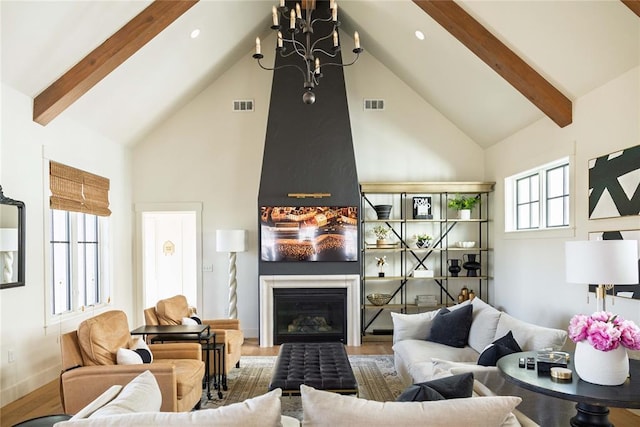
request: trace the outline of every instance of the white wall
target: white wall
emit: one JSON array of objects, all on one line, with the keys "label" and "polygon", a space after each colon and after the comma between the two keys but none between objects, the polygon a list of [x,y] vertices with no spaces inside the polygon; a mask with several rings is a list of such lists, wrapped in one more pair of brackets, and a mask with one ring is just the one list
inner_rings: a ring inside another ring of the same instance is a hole
[{"label": "white wall", "polygon": [[[258,214],[257,199],[271,86],[272,72],[262,71],[248,54],[220,78],[134,148],[133,153],[133,196],[136,203],[153,203],[198,201],[203,203],[203,266],[213,265],[213,272],[203,272],[203,314],[205,318],[226,317],[228,307],[227,254],[215,253],[215,230],[222,228],[243,228],[249,230],[249,252],[237,254],[238,312],[246,337],[258,337],[258,267],[257,234]],[[357,64],[345,69],[346,82],[359,181],[388,180],[408,181],[445,180],[482,180],[484,173],[481,148],[419,97],[371,55],[363,55]],[[232,113],[231,106],[233,99],[255,99],[255,113]],[[385,99],[386,109],[381,112],[363,112],[364,97]],[[302,82],[292,81],[294,85],[299,84],[302,92]],[[265,45],[271,45],[274,40],[266,40]],[[309,108],[301,102],[299,108]]]},{"label": "white wall", "polygon": [[[565,280],[564,259],[564,241],[569,240],[588,240],[588,232],[613,230],[640,229],[640,217],[632,216],[610,219],[588,220],[588,160],[603,155],[640,144],[640,68],[635,68],[586,95],[574,101],[573,123],[561,130],[546,117],[486,150],[487,179],[497,181],[495,196],[495,258],[493,295],[496,304],[523,319],[547,326],[566,328],[571,317],[577,313],[590,313],[596,310],[594,294],[587,300],[587,287],[583,285],[567,284]],[[504,178],[567,155],[571,156],[574,201],[572,219],[573,229],[562,232],[530,232],[515,234],[504,234]],[[608,309],[640,324],[640,301],[615,297],[615,305],[607,302]]]},{"label": "white wall", "polygon": [[[26,286],[0,291],[0,361],[0,407],[59,376],[60,368],[59,335],[75,328],[82,319],[96,313],[89,313],[61,324],[45,327],[45,295],[47,288],[45,271],[44,248],[47,237],[44,233],[44,224],[48,217],[48,191],[45,187],[45,158],[53,160],[110,178],[110,206],[113,213],[110,220],[112,247],[112,308],[124,309],[130,317],[132,310],[132,282],[131,240],[132,226],[129,153],[127,149],[68,120],[62,115],[45,127],[32,122],[32,99],[3,84],[2,88],[2,123],[0,153],[0,182],[7,197],[24,201],[26,206]],[[16,362],[8,363],[8,350],[14,350]]]}]

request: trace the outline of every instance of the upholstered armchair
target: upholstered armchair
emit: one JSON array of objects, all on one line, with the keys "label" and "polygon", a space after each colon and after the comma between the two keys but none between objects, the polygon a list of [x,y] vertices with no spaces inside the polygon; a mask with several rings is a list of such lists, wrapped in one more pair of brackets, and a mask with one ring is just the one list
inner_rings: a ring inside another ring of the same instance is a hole
[{"label": "upholstered armchair", "polygon": [[[203,324],[208,324],[212,332],[216,332],[216,341],[225,344],[225,359],[223,377],[223,385],[226,390],[226,378],[230,369],[234,367],[239,367],[241,352],[241,348],[244,341],[244,335],[240,328],[240,324],[238,319],[217,319],[215,320],[201,320]],[[194,315],[196,311],[194,307],[190,307],[186,299],[183,295],[176,295],[176,296],[158,301],[155,307],[148,308],[144,310],[145,321],[147,325],[172,325],[181,324],[184,318],[188,318]]]},{"label": "upholstered armchair", "polygon": [[113,385],[125,385],[141,373],[147,370],[151,371],[159,384],[162,395],[161,411],[170,412],[179,412],[188,411],[199,406],[202,395],[202,383],[205,371],[200,344],[194,343],[157,344],[148,346],[153,358],[152,363],[132,364],[117,364],[117,354],[119,349],[128,349],[139,337],[131,338],[126,314],[121,311],[109,311],[82,322],[75,331],[62,335],[61,340],[62,368],[60,379],[60,392],[64,413],[75,414]]}]

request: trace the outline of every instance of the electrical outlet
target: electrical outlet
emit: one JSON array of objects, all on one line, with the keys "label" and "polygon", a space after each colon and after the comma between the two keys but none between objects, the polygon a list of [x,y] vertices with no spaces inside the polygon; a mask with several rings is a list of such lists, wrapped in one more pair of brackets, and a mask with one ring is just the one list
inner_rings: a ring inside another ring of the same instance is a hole
[{"label": "electrical outlet", "polygon": [[203,272],[213,272],[213,264],[205,264],[207,265],[203,265]]},{"label": "electrical outlet", "polygon": [[9,350],[8,351],[8,362],[10,363],[14,363],[15,361],[15,353],[13,349]]}]

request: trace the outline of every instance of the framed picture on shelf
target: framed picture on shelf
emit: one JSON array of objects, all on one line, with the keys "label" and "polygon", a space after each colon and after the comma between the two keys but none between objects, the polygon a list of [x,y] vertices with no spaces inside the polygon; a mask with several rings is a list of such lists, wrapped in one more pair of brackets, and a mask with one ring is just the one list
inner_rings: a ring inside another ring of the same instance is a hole
[{"label": "framed picture on shelf", "polygon": [[[589,240],[634,240],[638,241],[638,248],[640,254],[640,229],[636,229],[632,230],[607,231],[591,232],[589,234]],[[635,299],[640,299],[640,284],[631,284],[619,285],[615,284],[613,291],[615,296],[630,298]],[[596,289],[596,285],[589,285],[589,292],[595,292]],[[640,268],[640,260],[638,260],[638,268]]]},{"label": "framed picture on shelf", "polygon": [[421,196],[419,197],[413,197],[413,219],[433,219],[431,200],[432,202],[431,196]]}]

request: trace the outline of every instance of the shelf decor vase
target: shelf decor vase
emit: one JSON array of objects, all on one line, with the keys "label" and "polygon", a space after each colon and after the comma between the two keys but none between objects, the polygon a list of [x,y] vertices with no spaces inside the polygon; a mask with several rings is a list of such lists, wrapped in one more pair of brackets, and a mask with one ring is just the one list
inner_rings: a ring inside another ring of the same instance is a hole
[{"label": "shelf decor vase", "polygon": [[416,243],[416,247],[419,248],[428,248],[429,246],[429,241],[427,240],[417,240]]},{"label": "shelf decor vase", "polygon": [[390,214],[392,207],[392,205],[376,205],[375,204],[374,208],[375,212],[376,210],[377,218],[381,220],[384,219],[389,219]]},{"label": "shelf decor vase", "polygon": [[451,274],[452,277],[458,277],[458,273],[462,270],[461,266],[459,264],[460,259],[449,259],[448,262],[449,265],[448,270]]},{"label": "shelf decor vase", "polygon": [[471,217],[471,210],[469,209],[462,209],[458,211],[458,219],[463,220],[469,220]]},{"label": "shelf decor vase", "polygon": [[594,348],[588,341],[584,340],[576,343],[574,358],[574,364],[575,370],[582,380],[593,384],[609,386],[615,386],[623,384],[629,375],[629,360],[626,348],[621,345],[614,350],[606,351],[602,351]]},{"label": "shelf decor vase", "polygon": [[480,263],[476,259],[476,254],[464,254],[463,257],[464,262],[462,266],[467,270],[467,277],[476,277],[478,276],[477,272],[481,267]]}]

